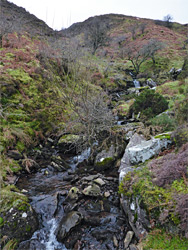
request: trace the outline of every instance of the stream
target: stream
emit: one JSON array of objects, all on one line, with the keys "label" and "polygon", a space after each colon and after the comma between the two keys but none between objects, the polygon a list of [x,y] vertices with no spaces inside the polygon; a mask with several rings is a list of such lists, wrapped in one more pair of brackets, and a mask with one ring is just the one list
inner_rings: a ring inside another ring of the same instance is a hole
[{"label": "stream", "polygon": [[[17,183],[17,187],[28,196],[31,205],[37,213],[39,224],[39,228],[29,240],[20,243],[18,249],[21,250],[42,250],[89,249],[105,250],[106,249],[123,249],[123,241],[128,230],[126,219],[120,207],[118,192],[118,177],[117,168],[113,171],[97,173],[92,166],[87,166],[85,159],[89,158],[90,150],[86,150],[80,156],[71,156],[65,159],[70,168],[63,171],[58,171],[50,164],[45,163],[40,170],[31,174],[22,176]],[[56,158],[60,159],[64,157],[56,151],[55,154]],[[95,190],[87,193],[89,187],[95,188]],[[73,198],[68,194],[72,193],[75,195]]]}]

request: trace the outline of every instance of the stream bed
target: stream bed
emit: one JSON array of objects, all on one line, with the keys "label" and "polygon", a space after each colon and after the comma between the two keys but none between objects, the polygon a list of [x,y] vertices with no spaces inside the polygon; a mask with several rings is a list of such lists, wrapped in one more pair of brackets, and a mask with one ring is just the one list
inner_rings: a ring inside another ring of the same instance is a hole
[{"label": "stream bed", "polygon": [[[17,183],[17,187],[29,197],[30,203],[36,212],[39,220],[39,227],[30,239],[19,244],[19,250],[40,250],[91,249],[103,250],[108,249],[123,249],[123,244],[128,228],[125,216],[120,207],[118,191],[118,173],[117,168],[112,171],[97,173],[92,166],[87,166],[86,158],[88,157],[89,151],[85,151],[79,157],[69,157],[66,161],[70,167],[65,170],[59,171],[53,168],[52,164],[47,164],[32,174],[22,176]],[[64,158],[56,152],[56,159]]]}]

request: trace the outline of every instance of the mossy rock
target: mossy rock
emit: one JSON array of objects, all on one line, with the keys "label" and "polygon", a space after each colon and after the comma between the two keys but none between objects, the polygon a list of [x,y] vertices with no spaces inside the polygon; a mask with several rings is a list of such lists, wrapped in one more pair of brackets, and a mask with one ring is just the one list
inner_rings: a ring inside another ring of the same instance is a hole
[{"label": "mossy rock", "polygon": [[80,138],[80,136],[79,135],[67,134],[69,135],[65,135],[61,136],[58,142],[58,144],[66,143],[70,144],[68,143],[76,143]]},{"label": "mossy rock", "polygon": [[58,142],[59,149],[61,152],[68,153],[76,153],[76,145],[80,142],[78,141],[82,138],[78,135],[70,134],[66,135],[61,136]]},{"label": "mossy rock", "polygon": [[109,157],[105,158],[103,160],[103,157],[100,161],[96,162],[94,168],[98,171],[102,171],[112,167],[114,165],[115,161],[116,160],[112,157]]}]

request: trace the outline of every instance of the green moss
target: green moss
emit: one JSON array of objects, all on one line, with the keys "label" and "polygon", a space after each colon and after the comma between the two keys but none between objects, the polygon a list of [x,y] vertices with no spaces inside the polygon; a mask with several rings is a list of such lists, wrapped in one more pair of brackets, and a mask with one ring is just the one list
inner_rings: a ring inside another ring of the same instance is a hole
[{"label": "green moss", "polygon": [[154,137],[156,139],[161,139],[159,140],[165,139],[169,139],[170,141],[171,135],[167,133],[162,133],[164,134],[160,134]]},{"label": "green moss", "polygon": [[29,84],[32,80],[33,79],[29,76],[30,75],[21,69],[17,69],[13,70],[14,69],[10,69],[8,70],[7,70],[9,74],[14,80],[19,81],[25,84]]},{"label": "green moss", "polygon": [[18,207],[18,210],[26,212],[26,210],[27,212],[30,206],[28,202],[26,202],[22,201]]},{"label": "green moss", "polygon": [[152,230],[146,238],[146,239],[142,241],[144,250],[155,249],[175,250],[187,250],[188,243],[188,239],[175,235],[168,233],[163,230],[155,229],[156,230]]},{"label": "green moss", "polygon": [[18,141],[16,145],[16,148],[19,152],[23,152],[25,148],[25,146],[23,142]]},{"label": "green moss", "polygon": [[5,54],[6,58],[10,60],[10,59],[14,59],[15,55],[13,53],[9,52]]},{"label": "green moss", "polygon": [[101,161],[96,163],[96,166],[99,167],[104,167],[112,164],[113,161],[114,163],[114,158],[112,157],[109,157],[105,158],[105,159]]},{"label": "green moss", "polygon": [[29,225],[27,225],[25,229],[27,231],[25,232],[30,232],[31,230],[31,226]]},{"label": "green moss", "polygon": [[159,217],[161,213],[163,213],[164,208],[167,212],[168,210],[169,217],[168,221],[175,225],[179,225],[180,221],[179,216],[176,212],[176,203],[175,198],[177,194],[187,194],[188,192],[186,185],[183,179],[179,180],[175,180],[172,184],[164,188],[158,186],[153,183],[152,174],[150,170],[146,166],[141,169],[135,170],[126,174],[126,175],[122,181],[119,186],[119,193],[131,198],[132,197],[140,197],[140,201],[148,212],[152,218],[154,218],[156,222],[159,221]]},{"label": "green moss", "polygon": [[67,134],[69,135],[64,135],[60,138],[58,143],[73,143],[77,142],[80,138],[80,136],[79,135]]},{"label": "green moss", "polygon": [[117,110],[119,115],[122,116],[126,116],[128,113],[130,106],[134,103],[134,99],[132,99],[126,102],[124,102],[117,106],[116,110]]},{"label": "green moss", "polygon": [[19,208],[21,206],[26,204],[26,203],[30,204],[28,202],[28,198],[24,195],[18,192],[20,191],[13,185],[11,185],[1,188],[1,195],[0,208],[0,212],[5,212],[9,210],[14,207],[15,208]]},{"label": "green moss", "polygon": [[10,158],[5,157],[5,155],[1,155],[0,162],[0,174],[3,179],[6,179],[6,174],[7,172],[12,173],[16,173],[20,171],[21,170],[21,166],[19,165],[17,161]]},{"label": "green moss", "polygon": [[0,217],[0,228],[4,223],[4,221],[2,217]]}]

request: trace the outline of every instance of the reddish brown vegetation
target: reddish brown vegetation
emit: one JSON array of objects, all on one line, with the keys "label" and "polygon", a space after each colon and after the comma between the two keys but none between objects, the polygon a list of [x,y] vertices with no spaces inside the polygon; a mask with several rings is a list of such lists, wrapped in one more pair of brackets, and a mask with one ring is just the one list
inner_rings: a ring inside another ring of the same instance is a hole
[{"label": "reddish brown vegetation", "polygon": [[179,215],[181,223],[180,224],[180,228],[181,230],[186,236],[188,239],[188,194],[181,194],[183,195],[179,195],[176,199],[177,202],[176,213]]},{"label": "reddish brown vegetation", "polygon": [[155,177],[154,182],[157,186],[163,187],[168,184],[170,184],[175,180],[179,179],[183,177],[185,178],[188,177],[187,169],[188,161],[188,143],[184,145],[183,145],[178,153],[171,153],[164,156],[158,159],[153,160],[149,165],[149,167],[152,171],[153,172]]}]

